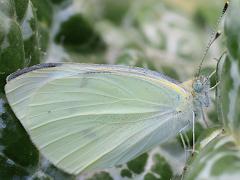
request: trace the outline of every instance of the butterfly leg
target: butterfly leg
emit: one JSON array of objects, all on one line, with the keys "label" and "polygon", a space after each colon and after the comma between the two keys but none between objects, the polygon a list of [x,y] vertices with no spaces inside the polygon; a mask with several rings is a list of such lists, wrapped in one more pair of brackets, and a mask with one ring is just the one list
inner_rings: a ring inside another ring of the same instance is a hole
[{"label": "butterfly leg", "polygon": [[183,134],[185,139],[187,143],[186,142],[187,147],[188,147],[192,146],[190,145],[190,141],[186,133]]},{"label": "butterfly leg", "polygon": [[[188,124],[182,128],[179,132],[182,143],[184,148],[185,158],[185,163],[184,163],[185,165],[183,169],[183,174],[182,172],[181,180],[184,178],[184,174],[187,168],[187,159],[189,150],[188,152],[187,147],[191,146],[190,145],[189,139],[188,138],[185,132],[184,134],[184,132],[188,127],[190,125],[190,121],[188,121]],[[185,143],[185,139],[187,140],[187,144]]]},{"label": "butterfly leg", "polygon": [[220,83],[220,82],[221,81],[217,82],[214,86],[210,88],[210,91],[214,90]]},{"label": "butterfly leg", "polygon": [[[190,121],[187,125],[182,128],[179,132],[180,136],[183,146],[185,154],[185,165],[187,161],[187,151],[188,153],[187,147],[191,146],[190,145],[189,140],[187,136],[184,132],[188,127],[190,125]],[[187,144],[186,145],[185,138],[187,140]]]},{"label": "butterfly leg", "polygon": [[202,118],[207,128],[209,127],[208,123],[207,122],[205,114],[203,110],[203,107],[201,105],[201,112]]},{"label": "butterfly leg", "polygon": [[182,133],[180,133],[180,137],[184,148],[185,160],[185,164],[187,163],[187,159],[188,153],[187,155],[188,150],[187,152],[187,147]]},{"label": "butterfly leg", "polygon": [[192,154],[194,154],[195,150],[195,114],[193,111],[192,124],[192,133],[193,141]]},{"label": "butterfly leg", "polygon": [[[215,89],[220,83],[220,81],[218,81],[214,86],[209,89],[211,91]],[[216,72],[216,70],[214,70],[208,77],[207,79],[210,79]]]},{"label": "butterfly leg", "polygon": [[215,76],[213,75],[217,72],[216,71],[215,69],[208,77],[209,80],[210,78],[211,80],[212,76]]},{"label": "butterfly leg", "polygon": [[[220,81],[218,81],[214,86],[210,88],[210,91],[214,90],[220,83]],[[216,70],[214,70],[208,77],[209,80],[216,72]]]}]

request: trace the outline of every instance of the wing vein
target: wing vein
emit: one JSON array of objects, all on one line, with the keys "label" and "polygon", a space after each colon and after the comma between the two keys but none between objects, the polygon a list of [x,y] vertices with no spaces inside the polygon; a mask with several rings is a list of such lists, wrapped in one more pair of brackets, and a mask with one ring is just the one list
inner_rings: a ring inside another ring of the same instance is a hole
[{"label": "wing vein", "polygon": [[[81,171],[81,169],[86,169],[88,167],[95,162],[100,159],[104,156],[110,153],[121,145],[125,142],[125,139],[123,140],[115,146],[108,151],[103,153],[98,157],[94,160],[90,162],[82,168],[79,170]],[[146,128],[142,130],[142,129],[136,132],[130,136],[129,135],[128,139],[134,136],[140,132],[145,131],[145,129],[148,127],[144,127]],[[168,118],[166,119],[157,126],[155,126],[154,130],[157,129],[164,123],[171,118]],[[74,170],[74,172],[78,172],[79,171],[76,167]],[[146,137],[146,136],[150,134],[149,132],[148,134],[142,137],[142,139]],[[72,162],[70,163],[72,163],[78,160],[77,158],[76,160],[75,160]],[[152,129],[151,133],[153,131]]]},{"label": "wing vein", "polygon": [[[41,125],[34,126],[28,129],[32,130],[48,125],[52,123],[55,123],[61,120],[65,120],[69,118],[80,117],[78,116],[83,116],[94,115],[92,114],[77,114],[79,115],[69,116],[66,118],[58,118],[52,121],[49,121],[45,123],[39,124]],[[127,113],[130,114],[138,114],[153,113],[158,111],[151,111],[153,112],[132,113]],[[106,114],[108,113],[103,113],[105,114],[93,114],[96,115],[100,116],[105,115],[113,115],[112,113]],[[89,119],[86,123],[86,121],[81,122],[82,124],[92,122],[94,122],[94,120],[89,121]],[[163,115],[174,111],[172,109],[171,111],[163,112],[162,111]],[[108,123],[111,124],[118,124],[121,122],[110,122],[112,123]],[[134,123],[139,121],[127,121],[130,123]],[[116,113],[117,114],[113,114],[116,115],[120,115]],[[124,114],[126,114],[125,112]]]}]

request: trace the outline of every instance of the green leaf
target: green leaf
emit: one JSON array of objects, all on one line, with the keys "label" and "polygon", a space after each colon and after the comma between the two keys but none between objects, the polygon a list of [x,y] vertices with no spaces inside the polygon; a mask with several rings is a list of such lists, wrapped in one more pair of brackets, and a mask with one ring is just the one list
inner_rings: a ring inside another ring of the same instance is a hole
[{"label": "green leaf", "polygon": [[113,178],[106,172],[99,172],[101,173],[97,173],[92,177],[85,180],[113,180]]},{"label": "green leaf", "polygon": [[41,54],[39,42],[39,35],[37,23],[37,19],[34,9],[33,11],[33,6],[31,2],[28,5],[24,19],[21,27],[23,36],[24,44],[25,56],[26,64],[29,66],[34,65],[40,63],[40,54]]},{"label": "green leaf", "polygon": [[11,180],[15,177],[18,177],[18,179],[23,179],[28,178],[26,177],[30,174],[28,172],[21,167],[16,164],[11,160],[4,156],[0,154],[0,176],[1,178],[4,177],[4,180]]},{"label": "green leaf", "polygon": [[4,15],[4,14],[0,12],[0,74],[1,72],[0,81],[0,90],[3,91],[3,87],[5,83],[5,79],[7,75],[15,71],[20,68],[24,67],[25,62],[24,55],[24,49],[22,36],[20,27],[19,26],[16,21],[12,20]]},{"label": "green leaf", "polygon": [[54,12],[52,3],[48,0],[40,0],[42,1],[35,0],[31,0],[32,4],[31,5],[33,12],[28,18],[29,22],[28,22],[31,27],[31,29],[33,33],[32,37],[26,42],[25,46],[29,46],[27,47],[30,51],[31,47],[30,48],[32,42],[33,43],[37,45],[33,47],[32,46],[34,52],[32,57],[35,57],[32,64],[36,64],[37,60],[38,62],[37,54],[39,53],[37,48],[39,48],[39,49],[41,53],[41,58],[43,58],[42,55],[44,55],[47,50],[49,43],[50,31],[52,23]]},{"label": "green leaf", "polygon": [[53,3],[56,4],[60,4],[65,1],[65,2],[68,1],[72,1],[70,0],[49,0]]},{"label": "green leaf", "polygon": [[118,57],[117,56],[116,64],[120,64],[124,65],[133,66],[139,67],[146,68],[153,70],[157,70],[156,69],[154,65],[151,61],[151,60],[147,58],[141,50],[132,49],[130,48],[126,48],[126,50],[124,50],[120,53]]},{"label": "green leaf", "polygon": [[153,172],[156,174],[158,174],[161,180],[167,179],[171,179],[171,178],[173,174],[172,170],[168,163],[165,159],[165,158],[159,155],[160,154],[155,154],[153,158],[154,163],[151,169],[152,169],[152,173]]},{"label": "green leaf", "polygon": [[[221,9],[224,2],[222,1],[209,1],[204,0],[195,2],[194,3],[198,5],[195,12],[194,11],[193,18],[194,22],[198,24],[200,28],[206,27],[210,25],[212,26],[216,24],[216,21],[218,17],[219,17],[220,10]],[[219,12],[219,13],[217,13],[215,12]]]},{"label": "green leaf", "polygon": [[227,45],[229,53],[235,60],[238,59],[239,61],[240,53],[240,48],[239,50],[240,44],[240,32],[239,34],[240,26],[239,18],[240,12],[239,10],[240,6],[240,1],[238,0],[233,0],[230,2],[230,6],[227,12],[227,15],[225,21],[225,34],[227,37]]},{"label": "green leaf", "polygon": [[49,42],[50,36],[49,28],[46,27],[41,25],[41,24],[38,23],[38,33],[39,33],[38,35],[39,47],[43,55],[45,55],[46,52],[49,46]]},{"label": "green leaf", "polygon": [[156,177],[153,173],[148,173],[144,176],[144,180],[160,180],[160,179]]},{"label": "green leaf", "polygon": [[102,0],[102,5],[101,3],[103,10],[103,18],[105,18],[109,20],[114,23],[119,24],[122,22],[130,6],[132,2],[128,0],[115,1],[109,0]]},{"label": "green leaf", "polygon": [[36,9],[36,12],[38,20],[40,21],[43,26],[47,26],[47,27],[51,26],[52,22],[53,14],[54,13],[53,10],[52,3],[48,0],[31,0],[33,5]]},{"label": "green leaf", "polygon": [[148,154],[146,153],[143,154],[131,161],[127,163],[127,166],[129,169],[130,170],[136,174],[139,174],[143,172],[144,170],[144,168],[148,158]]},{"label": "green leaf", "polygon": [[15,13],[14,0],[1,0],[0,3],[0,12],[1,12],[6,16],[10,18],[13,18],[15,15]]},{"label": "green leaf", "polygon": [[163,73],[172,78],[176,80],[179,80],[179,77],[175,69],[170,66],[164,65],[166,66],[162,66],[161,68]]},{"label": "green leaf", "polygon": [[14,0],[16,13],[18,22],[22,22],[22,20],[24,17],[26,13],[28,6],[29,0]]},{"label": "green leaf", "polygon": [[124,169],[122,170],[121,171],[121,177],[125,178],[124,177],[132,178],[132,174],[131,171],[127,170],[129,169]]},{"label": "green leaf", "polygon": [[59,31],[55,38],[56,42],[63,45],[63,46],[69,50],[78,51],[76,52],[83,53],[95,53],[99,51],[104,51],[105,47],[105,45],[103,41],[96,31],[95,31],[93,26],[80,14],[76,14],[72,16],[71,16],[68,20],[62,23]]},{"label": "green leaf", "polygon": [[[39,157],[38,151],[32,143],[28,135],[18,120],[15,116],[8,104],[7,105],[6,99],[4,94],[0,93],[0,150],[0,154],[3,154],[1,159],[2,163],[0,163],[0,177],[5,177],[10,179],[16,176],[25,176],[29,173],[34,171],[37,167],[38,161],[38,155]],[[5,173],[9,176],[4,176]]]},{"label": "green leaf", "polygon": [[194,155],[192,162],[187,166],[187,170],[183,178],[186,180],[217,179],[238,179],[240,176],[239,167],[240,169],[240,150],[236,147],[235,142],[232,136],[218,134],[214,140],[210,140],[207,144],[199,153]]},{"label": "green leaf", "polygon": [[225,128],[231,132],[235,138],[239,145],[240,143],[240,111],[239,107],[240,101],[240,46],[240,23],[239,19],[240,15],[240,1],[236,0],[231,1],[229,10],[228,10],[225,22],[225,32],[227,39],[227,46],[228,50],[226,59],[221,60],[218,66],[218,77],[220,84],[217,89],[217,105],[219,117],[224,124]]}]

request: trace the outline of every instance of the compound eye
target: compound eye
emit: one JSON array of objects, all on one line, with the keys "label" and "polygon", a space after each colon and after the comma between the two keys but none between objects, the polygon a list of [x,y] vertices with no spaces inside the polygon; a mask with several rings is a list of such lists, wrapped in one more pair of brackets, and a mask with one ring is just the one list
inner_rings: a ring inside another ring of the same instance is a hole
[{"label": "compound eye", "polygon": [[197,80],[197,81],[193,83],[193,88],[195,92],[200,93],[203,89],[203,85],[200,80]]}]

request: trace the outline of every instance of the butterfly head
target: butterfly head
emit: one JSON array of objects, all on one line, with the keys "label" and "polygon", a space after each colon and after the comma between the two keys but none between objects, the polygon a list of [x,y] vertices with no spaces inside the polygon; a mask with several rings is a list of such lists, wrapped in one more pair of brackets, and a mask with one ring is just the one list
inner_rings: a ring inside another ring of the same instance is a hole
[{"label": "butterfly head", "polygon": [[192,93],[195,101],[197,103],[201,106],[206,107],[208,107],[210,103],[209,96],[210,83],[209,78],[202,76],[197,77],[195,80],[194,80],[192,85],[193,91]]}]

